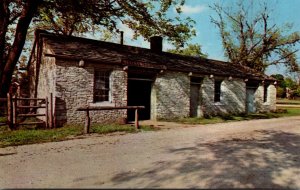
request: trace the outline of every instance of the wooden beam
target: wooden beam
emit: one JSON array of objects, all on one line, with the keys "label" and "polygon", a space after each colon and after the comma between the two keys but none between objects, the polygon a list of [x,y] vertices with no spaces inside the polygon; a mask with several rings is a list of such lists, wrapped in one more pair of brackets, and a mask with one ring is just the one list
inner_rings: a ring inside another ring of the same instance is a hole
[{"label": "wooden beam", "polygon": [[50,128],[53,128],[54,127],[53,120],[53,95],[54,94],[50,93],[50,103],[49,101],[50,105],[50,115],[49,122]]},{"label": "wooden beam", "polygon": [[9,128],[12,129],[14,128],[13,123],[13,111],[12,98],[10,93],[7,93],[7,104],[8,114],[7,112],[8,116],[7,117]]},{"label": "wooden beam", "polygon": [[92,107],[81,107],[77,108],[77,111],[86,111],[87,109],[90,110],[111,110],[126,109],[143,109],[146,107],[144,106],[115,106],[117,107],[111,106],[96,107],[90,106]]},{"label": "wooden beam", "polygon": [[46,97],[45,100],[45,116],[46,114],[45,123],[46,121],[45,125],[46,123],[46,128],[50,127],[49,126],[48,119],[49,115],[48,112],[49,114],[48,109],[48,105],[49,101],[48,103],[48,97]]},{"label": "wooden beam", "polygon": [[44,122],[27,122],[25,123],[20,123],[17,125],[33,125],[40,124],[44,124]]},{"label": "wooden beam", "polygon": [[88,134],[90,131],[90,122],[89,109],[87,109],[86,112],[86,117],[84,129],[84,134]]},{"label": "wooden beam", "polygon": [[46,108],[46,106],[18,106],[18,108]]},{"label": "wooden beam", "polygon": [[138,114],[138,109],[135,109],[135,128],[138,129],[139,129],[139,125]]},{"label": "wooden beam", "polygon": [[41,116],[46,116],[46,114],[18,114],[19,117],[28,117]]},{"label": "wooden beam", "polygon": [[7,98],[0,98],[0,101],[4,101],[3,102],[7,101]]},{"label": "wooden beam", "polygon": [[84,134],[88,134],[90,130],[90,120],[89,111],[94,110],[110,110],[127,109],[135,109],[135,128],[138,129],[139,129],[138,115],[138,111],[139,109],[143,109],[146,107],[144,106],[120,106],[114,107],[110,106],[102,107],[91,107],[87,106],[85,107],[81,107],[76,110],[79,111],[84,111],[86,112],[86,116],[84,130]]},{"label": "wooden beam", "polygon": [[12,128],[16,128],[17,126],[17,99],[16,98],[12,98],[13,101],[12,102],[13,118],[13,120],[12,121],[14,127]]},{"label": "wooden beam", "polygon": [[27,98],[16,97],[12,99],[16,100],[46,100],[43,98],[28,98]]}]

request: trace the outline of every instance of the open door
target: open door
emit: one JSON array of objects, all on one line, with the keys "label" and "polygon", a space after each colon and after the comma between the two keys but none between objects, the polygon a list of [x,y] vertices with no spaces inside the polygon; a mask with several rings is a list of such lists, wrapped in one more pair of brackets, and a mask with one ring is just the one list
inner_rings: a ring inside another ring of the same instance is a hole
[{"label": "open door", "polygon": [[[128,99],[128,106],[145,106],[145,109],[140,109],[139,112],[139,120],[147,120],[151,118],[151,91],[152,85],[156,75],[156,73],[143,70],[143,71],[136,70],[132,70],[128,72],[128,87],[127,91]],[[135,117],[135,110],[129,109],[127,113],[128,113],[128,121],[134,121]]]},{"label": "open door", "polygon": [[[150,107],[151,101],[150,97],[151,95],[151,91],[152,81],[142,80],[133,80],[129,79],[128,82],[128,106],[145,106],[145,109],[140,109],[139,112],[139,120],[146,120],[150,119]],[[134,121],[135,115],[135,110],[131,109],[129,109],[127,113],[128,113],[128,121]]]}]

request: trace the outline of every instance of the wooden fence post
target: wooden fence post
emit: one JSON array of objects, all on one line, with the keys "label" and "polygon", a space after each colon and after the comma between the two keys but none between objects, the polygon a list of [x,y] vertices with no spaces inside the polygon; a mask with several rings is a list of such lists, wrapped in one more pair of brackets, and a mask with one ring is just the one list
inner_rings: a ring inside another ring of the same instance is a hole
[{"label": "wooden fence post", "polygon": [[13,109],[12,102],[12,98],[10,93],[7,93],[7,117],[9,128],[12,129],[14,128],[13,123]]},{"label": "wooden fence post", "polygon": [[87,107],[86,113],[86,117],[84,129],[84,134],[88,134],[90,131],[90,121],[89,112],[89,108]]},{"label": "wooden fence post", "polygon": [[12,97],[12,101],[13,113],[13,127],[16,128],[17,126],[17,98],[15,95],[13,99]]},{"label": "wooden fence post", "polygon": [[50,105],[50,115],[49,120],[50,128],[53,128],[53,95],[54,94],[50,93],[50,103],[49,101]]},{"label": "wooden fence post", "polygon": [[48,105],[49,101],[48,103],[48,97],[46,97],[45,100],[45,116],[46,114],[45,118],[46,116],[46,122],[45,120],[46,124],[46,128],[48,128],[49,127],[48,122],[49,113],[48,115],[49,111],[48,113]]},{"label": "wooden fence post", "polygon": [[135,109],[135,125],[136,129],[139,129],[139,125],[138,116],[138,109]]}]

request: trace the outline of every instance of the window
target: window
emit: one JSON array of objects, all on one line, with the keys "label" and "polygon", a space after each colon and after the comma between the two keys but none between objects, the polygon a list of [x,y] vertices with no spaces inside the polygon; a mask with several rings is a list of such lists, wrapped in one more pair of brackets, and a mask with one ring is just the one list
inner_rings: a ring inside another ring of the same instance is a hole
[{"label": "window", "polygon": [[215,85],[214,88],[215,86],[214,93],[214,102],[220,102],[221,96],[221,85],[222,81],[215,81]]},{"label": "window", "polygon": [[264,85],[264,89],[263,100],[265,102],[267,102],[268,89],[268,85]]},{"label": "window", "polygon": [[109,81],[110,71],[95,71],[94,80],[94,102],[98,102],[109,101],[109,90],[110,92],[109,85]]}]

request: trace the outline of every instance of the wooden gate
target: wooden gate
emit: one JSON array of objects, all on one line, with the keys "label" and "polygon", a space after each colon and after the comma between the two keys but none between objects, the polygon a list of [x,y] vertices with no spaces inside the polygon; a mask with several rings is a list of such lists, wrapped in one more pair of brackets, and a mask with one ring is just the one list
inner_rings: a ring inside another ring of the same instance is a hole
[{"label": "wooden gate", "polygon": [[[6,101],[7,103],[7,107],[6,111],[7,121],[5,125],[8,124],[10,129],[15,129],[20,125],[30,125],[45,124],[46,129],[47,128],[53,128],[53,98],[52,94],[50,94],[50,98],[46,97],[47,98],[32,98],[18,97],[16,96],[12,97],[12,95],[8,93],[6,98],[4,98],[0,99],[0,101]],[[28,122],[23,122],[29,117],[44,117],[44,119],[40,121]],[[37,113],[38,108],[39,109],[44,109],[43,113]],[[4,125],[4,123],[0,123],[0,125],[2,124]]]}]

